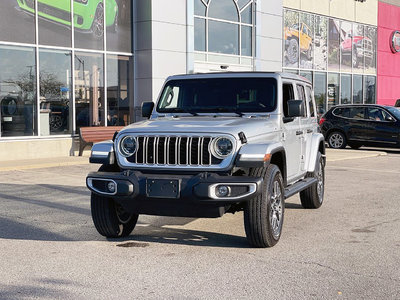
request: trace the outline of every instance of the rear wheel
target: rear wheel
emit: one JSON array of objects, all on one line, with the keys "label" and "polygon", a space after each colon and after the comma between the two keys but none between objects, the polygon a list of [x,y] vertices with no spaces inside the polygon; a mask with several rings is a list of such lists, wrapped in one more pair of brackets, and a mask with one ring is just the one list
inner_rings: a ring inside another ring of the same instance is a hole
[{"label": "rear wheel", "polygon": [[338,131],[333,131],[335,132],[330,133],[328,137],[328,143],[330,148],[339,149],[344,149],[346,146],[346,138],[344,134]]},{"label": "rear wheel", "polygon": [[315,169],[312,173],[308,174],[307,177],[312,177],[317,179],[317,182],[308,188],[300,192],[300,197],[303,208],[312,208],[310,209],[318,208],[322,205],[324,197],[324,191],[325,173],[324,169],[325,165],[324,160],[321,153],[318,152]]},{"label": "rear wheel", "polygon": [[296,39],[292,38],[289,42],[289,44],[287,50],[287,55],[289,62],[293,64],[298,62],[299,54],[299,47],[298,42]]},{"label": "rear wheel", "polygon": [[257,247],[273,247],[279,240],[281,235],[284,217],[284,189],[282,176],[279,168],[275,165],[271,164],[266,168],[257,168],[252,170],[251,175],[264,178],[261,194],[247,203],[244,210],[244,222],[247,239],[252,246]]}]

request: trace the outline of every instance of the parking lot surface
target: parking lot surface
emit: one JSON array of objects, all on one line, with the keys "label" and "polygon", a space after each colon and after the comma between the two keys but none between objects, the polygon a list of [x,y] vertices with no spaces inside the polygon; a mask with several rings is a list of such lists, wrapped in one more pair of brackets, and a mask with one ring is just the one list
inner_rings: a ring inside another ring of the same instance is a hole
[{"label": "parking lot surface", "polygon": [[112,299],[116,298],[139,299],[317,299],[400,299],[400,227],[399,204],[400,151],[389,151],[387,155],[368,155],[351,159],[340,158],[344,151],[334,159],[327,158],[325,202],[319,210],[304,210],[297,195],[287,200],[283,233],[280,241],[274,248],[262,249],[249,248],[245,238],[242,213],[230,214],[218,219],[199,219],[140,216],[138,224],[130,237],[119,240],[108,240],[98,234],[92,223],[90,212],[90,194],[85,185],[85,175],[99,166],[84,163],[46,168],[39,167],[16,170],[0,171],[0,299]]}]

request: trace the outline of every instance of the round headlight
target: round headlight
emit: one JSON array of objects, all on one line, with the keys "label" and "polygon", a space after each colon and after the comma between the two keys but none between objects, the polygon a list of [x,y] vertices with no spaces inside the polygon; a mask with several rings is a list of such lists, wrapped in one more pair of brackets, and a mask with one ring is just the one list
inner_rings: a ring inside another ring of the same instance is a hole
[{"label": "round headlight", "polygon": [[232,141],[228,138],[222,137],[218,138],[217,138],[214,143],[214,151],[217,157],[220,158],[224,158],[231,154],[233,150],[233,145]]},{"label": "round headlight", "polygon": [[137,149],[137,145],[136,138],[131,136],[126,136],[121,140],[120,145],[120,150],[121,154],[125,157],[129,157],[133,155],[136,151]]}]

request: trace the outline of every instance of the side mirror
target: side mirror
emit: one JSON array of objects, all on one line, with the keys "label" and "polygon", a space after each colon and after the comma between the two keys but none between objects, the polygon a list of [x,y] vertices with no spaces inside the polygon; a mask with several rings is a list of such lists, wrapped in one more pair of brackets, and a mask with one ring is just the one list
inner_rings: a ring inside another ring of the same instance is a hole
[{"label": "side mirror", "polygon": [[293,117],[291,118],[297,117],[301,117],[305,115],[305,111],[304,102],[303,100],[289,100],[288,102],[287,100],[288,110],[288,117]]},{"label": "side mirror", "polygon": [[141,106],[142,113],[142,117],[146,118],[150,118],[151,115],[154,107],[154,102],[143,102]]}]

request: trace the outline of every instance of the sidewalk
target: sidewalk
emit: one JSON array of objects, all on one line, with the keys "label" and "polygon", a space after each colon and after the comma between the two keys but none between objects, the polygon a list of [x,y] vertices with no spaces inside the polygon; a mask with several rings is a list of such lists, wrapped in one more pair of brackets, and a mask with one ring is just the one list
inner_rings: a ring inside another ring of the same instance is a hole
[{"label": "sidewalk", "polygon": [[[8,171],[17,170],[34,169],[54,167],[77,165],[82,165],[89,164],[89,160],[88,156],[90,152],[88,150],[86,155],[84,152],[84,156],[73,156],[53,158],[43,158],[39,159],[4,161],[0,161],[0,171]],[[332,149],[327,148],[326,151],[327,161],[330,162],[353,159],[368,158],[370,157],[383,156],[387,155],[387,153],[382,151],[376,151],[356,150],[346,149],[342,150]]]}]

